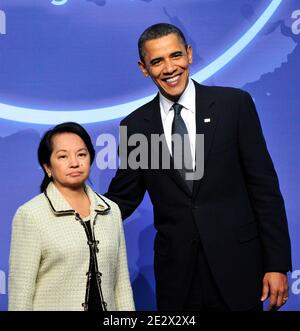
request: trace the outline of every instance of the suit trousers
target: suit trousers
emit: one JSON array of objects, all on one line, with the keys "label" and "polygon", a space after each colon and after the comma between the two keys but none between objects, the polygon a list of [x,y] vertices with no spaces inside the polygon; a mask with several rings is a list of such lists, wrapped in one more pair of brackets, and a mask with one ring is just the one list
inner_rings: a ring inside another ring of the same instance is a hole
[{"label": "suit trousers", "polygon": [[[231,311],[230,307],[226,303],[223,298],[214,279],[208,263],[202,246],[200,240],[199,240],[197,244],[196,256],[192,281],[184,307],[184,311],[199,311],[212,312],[216,311],[223,312],[227,312]],[[262,303],[258,302],[258,305],[249,310],[251,311],[262,311],[263,307]]]}]

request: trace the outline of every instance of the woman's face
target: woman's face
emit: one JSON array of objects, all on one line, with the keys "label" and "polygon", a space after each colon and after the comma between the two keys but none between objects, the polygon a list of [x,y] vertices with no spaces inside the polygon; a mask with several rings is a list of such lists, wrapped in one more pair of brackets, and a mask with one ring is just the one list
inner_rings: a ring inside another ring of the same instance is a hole
[{"label": "woman's face", "polygon": [[53,136],[52,141],[52,153],[50,159],[50,165],[44,165],[46,171],[51,173],[51,175],[55,184],[62,187],[76,188],[82,185],[89,176],[90,172],[90,155],[84,142],[81,137],[73,133],[60,133]]}]

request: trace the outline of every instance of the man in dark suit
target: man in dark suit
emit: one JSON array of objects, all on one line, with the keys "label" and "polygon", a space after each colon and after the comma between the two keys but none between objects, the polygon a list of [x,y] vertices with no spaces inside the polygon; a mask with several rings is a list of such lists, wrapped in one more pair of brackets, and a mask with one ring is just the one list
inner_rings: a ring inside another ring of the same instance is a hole
[{"label": "man in dark suit", "polygon": [[[196,173],[201,164],[197,135],[204,134],[204,174],[192,181],[187,179],[188,168],[178,169],[172,156],[170,169],[163,169],[161,161],[158,168],[151,169],[152,156],[148,150],[148,167],[133,168],[119,168],[109,187],[107,196],[118,204],[124,220],[134,211],[143,199],[144,193],[148,191],[154,210],[154,223],[157,233],[154,244],[155,256],[154,264],[156,283],[157,306],[159,310],[198,310],[205,311],[262,310],[262,302],[270,297],[269,310],[277,309],[285,303],[288,297],[288,282],[286,274],[291,268],[290,242],[283,199],[280,192],[277,176],[268,152],[254,104],[249,94],[239,89],[203,86],[189,78],[189,66],[192,62],[192,51],[181,31],[173,25],[163,23],[154,25],[145,30],[139,40],[140,68],[145,77],[150,76],[160,91],[155,98],[126,117],[120,124],[127,129],[126,140],[136,133],[143,134],[151,143],[151,135],[164,135],[160,156],[174,153],[171,137],[174,133],[188,136],[184,157],[192,158],[192,170]],[[127,146],[129,152],[133,150],[132,146]]]}]

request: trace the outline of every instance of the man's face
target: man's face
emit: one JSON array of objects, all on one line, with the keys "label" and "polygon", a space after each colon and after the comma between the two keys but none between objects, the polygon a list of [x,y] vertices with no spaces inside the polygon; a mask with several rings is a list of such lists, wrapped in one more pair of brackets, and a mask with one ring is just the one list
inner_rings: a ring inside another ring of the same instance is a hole
[{"label": "man's face", "polygon": [[144,52],[144,62],[139,62],[139,66],[145,77],[150,76],[162,94],[169,99],[173,101],[177,101],[187,86],[189,77],[189,66],[192,62],[192,50],[190,46],[186,48],[179,37],[173,33],[156,39],[146,41],[143,48]]}]

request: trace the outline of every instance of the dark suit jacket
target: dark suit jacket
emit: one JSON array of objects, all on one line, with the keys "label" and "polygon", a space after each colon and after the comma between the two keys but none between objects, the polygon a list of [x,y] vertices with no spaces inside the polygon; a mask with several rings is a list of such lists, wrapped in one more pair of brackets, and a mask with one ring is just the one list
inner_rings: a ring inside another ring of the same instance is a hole
[{"label": "dark suit jacket", "polygon": [[[157,306],[161,310],[181,310],[187,297],[195,260],[197,244],[200,239],[214,278],[228,306],[234,310],[244,310],[257,305],[261,294],[263,273],[270,271],[291,271],[290,242],[283,199],[279,187],[277,176],[267,149],[257,113],[252,99],[248,93],[234,88],[208,87],[195,83],[196,87],[196,132],[204,134],[205,148],[205,165],[203,178],[194,182],[192,195],[176,169],[164,170],[139,169],[135,170],[118,170],[110,185],[107,196],[119,205],[124,219],[130,215],[141,202],[147,189],[154,209],[154,223],[157,233],[154,244],[155,256],[154,264],[156,283]],[[153,100],[133,112],[121,122],[121,126],[127,126],[129,136],[136,133],[143,133],[150,140],[150,134],[163,134],[158,95]],[[210,122],[204,123],[204,118],[210,118]]]}]

